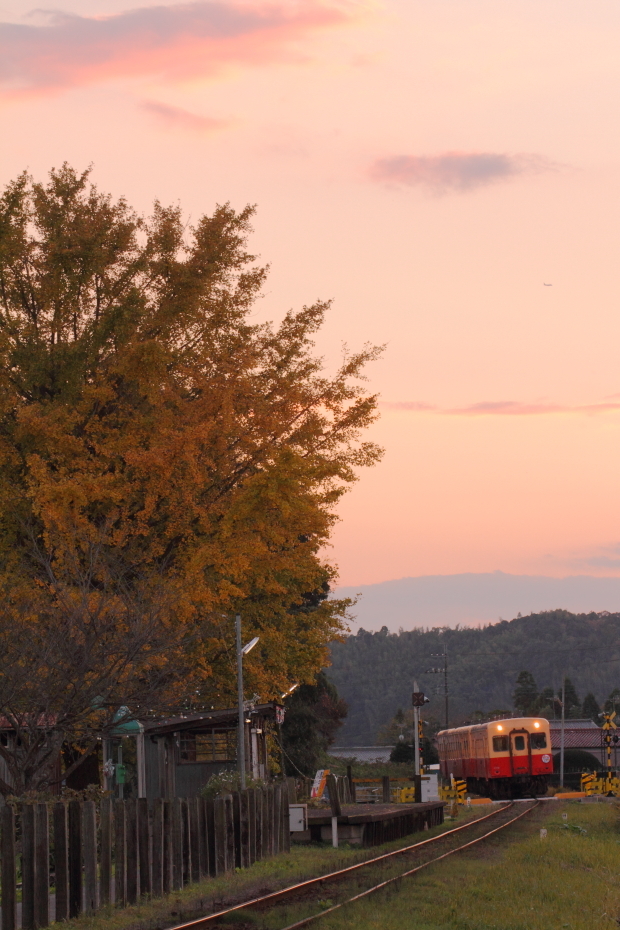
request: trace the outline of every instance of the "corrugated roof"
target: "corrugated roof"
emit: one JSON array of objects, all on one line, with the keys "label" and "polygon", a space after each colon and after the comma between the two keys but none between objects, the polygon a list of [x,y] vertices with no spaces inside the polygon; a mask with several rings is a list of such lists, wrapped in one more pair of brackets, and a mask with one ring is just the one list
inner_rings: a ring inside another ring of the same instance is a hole
[{"label": "corrugated roof", "polygon": [[[141,720],[145,732],[152,735],[156,733],[161,734],[176,732],[183,730],[197,730],[218,726],[237,726],[238,714],[237,709],[222,709],[203,712],[156,720]],[[257,705],[248,713],[263,716],[275,716],[276,702],[271,702],[264,704]]]},{"label": "corrugated roof", "polygon": [[[564,745],[565,749],[579,749],[590,750],[595,749],[599,750],[602,744],[601,739],[601,734],[599,728],[595,727],[593,731],[585,729],[566,729],[564,735]],[[561,735],[559,730],[551,733],[552,750],[555,752],[561,750]]]}]

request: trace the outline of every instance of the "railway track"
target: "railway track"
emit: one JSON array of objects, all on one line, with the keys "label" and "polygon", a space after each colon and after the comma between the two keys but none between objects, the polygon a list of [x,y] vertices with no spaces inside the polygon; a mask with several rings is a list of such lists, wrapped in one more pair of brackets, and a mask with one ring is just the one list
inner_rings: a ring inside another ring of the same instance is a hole
[{"label": "railway track", "polygon": [[[284,926],[280,930],[296,930],[318,920],[322,917],[417,873],[427,867],[485,840],[519,820],[539,805],[535,802],[515,815],[516,805],[509,803],[484,816],[443,832],[432,838],[420,841],[326,874],[315,877],[267,894],[247,900],[205,916],[173,927],[168,930],[214,930],[221,923],[230,929],[237,916],[239,925],[244,925],[243,911],[256,912],[282,905],[296,904],[319,893],[322,900],[322,909]],[[336,903],[325,906],[325,894],[333,897],[339,886],[362,878],[364,870],[375,873],[372,885],[355,894],[344,897]],[[377,883],[376,871],[395,871]],[[402,871],[403,858],[413,867]]]}]

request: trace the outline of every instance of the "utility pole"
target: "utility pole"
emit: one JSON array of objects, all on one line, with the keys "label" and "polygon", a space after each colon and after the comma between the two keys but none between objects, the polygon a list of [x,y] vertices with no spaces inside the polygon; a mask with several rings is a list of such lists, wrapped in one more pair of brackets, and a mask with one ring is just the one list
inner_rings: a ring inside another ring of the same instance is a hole
[{"label": "utility pole", "polygon": [[[414,704],[413,711],[414,709],[414,763],[416,776],[420,774],[420,746],[419,731],[420,709],[418,705]],[[415,680],[413,684],[415,694],[419,691],[418,684]]]},{"label": "utility pole", "polygon": [[445,728],[449,729],[449,703],[448,680],[448,653],[447,644],[444,640],[443,647],[444,651],[440,654],[432,654],[431,657],[443,658],[443,668],[432,668],[427,670],[428,673],[443,673],[444,679],[445,716]]},{"label": "utility pole", "polygon": [[564,787],[564,765],[565,743],[565,689],[566,675],[564,671],[562,681],[562,690],[561,713],[561,735],[560,758],[560,786]]},{"label": "utility pole", "polygon": [[445,720],[446,730],[449,726],[449,702],[448,679],[448,658],[447,643],[444,642],[444,678],[445,700]]}]

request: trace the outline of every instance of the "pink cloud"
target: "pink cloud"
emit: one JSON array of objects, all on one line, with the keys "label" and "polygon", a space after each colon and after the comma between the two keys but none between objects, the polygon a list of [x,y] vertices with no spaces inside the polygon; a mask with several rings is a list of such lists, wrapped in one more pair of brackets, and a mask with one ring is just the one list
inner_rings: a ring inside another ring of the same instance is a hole
[{"label": "pink cloud", "polygon": [[281,59],[292,54],[291,44],[317,28],[334,26],[349,21],[351,13],[327,0],[275,0],[261,0],[248,4],[233,0],[198,0],[187,4],[153,6],[102,17],[90,17],[55,11],[43,11],[47,19],[43,25],[0,23],[0,85],[7,94],[39,93],[113,78],[155,76],[175,79],[216,74],[226,64],[256,64]]},{"label": "pink cloud", "polygon": [[435,193],[444,193],[450,191],[468,191],[501,180],[505,180],[518,175],[538,173],[556,168],[554,164],[541,156],[530,154],[510,154],[481,152],[475,153],[448,152],[433,156],[400,156],[378,159],[369,170],[372,180],[392,185],[425,187]]},{"label": "pink cloud", "polygon": [[590,415],[611,412],[620,410],[620,403],[599,403],[587,405],[566,405],[535,403],[526,403],[515,401],[485,401],[463,407],[442,409],[422,402],[394,401],[384,401],[380,404],[385,410],[406,411],[416,413],[432,413],[441,415],[462,416],[522,416],[560,414],[581,414]]},{"label": "pink cloud", "polygon": [[181,108],[154,101],[145,100],[141,104],[141,108],[169,127],[176,127],[186,130],[202,133],[212,133],[223,129],[230,125],[230,121],[199,115]]}]

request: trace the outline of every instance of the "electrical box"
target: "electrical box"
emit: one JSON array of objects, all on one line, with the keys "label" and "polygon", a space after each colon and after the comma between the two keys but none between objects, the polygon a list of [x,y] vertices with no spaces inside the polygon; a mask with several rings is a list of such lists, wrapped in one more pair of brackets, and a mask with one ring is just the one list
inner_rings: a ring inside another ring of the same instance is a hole
[{"label": "electrical box", "polygon": [[308,829],[307,804],[289,804],[290,832],[302,832]]},{"label": "electrical box", "polygon": [[126,767],[123,763],[119,763],[115,765],[115,779],[117,785],[124,785],[126,780]]},{"label": "electrical box", "polygon": [[423,803],[435,801],[439,800],[438,779],[438,772],[430,772],[428,775],[422,776],[422,784],[421,799]]}]

